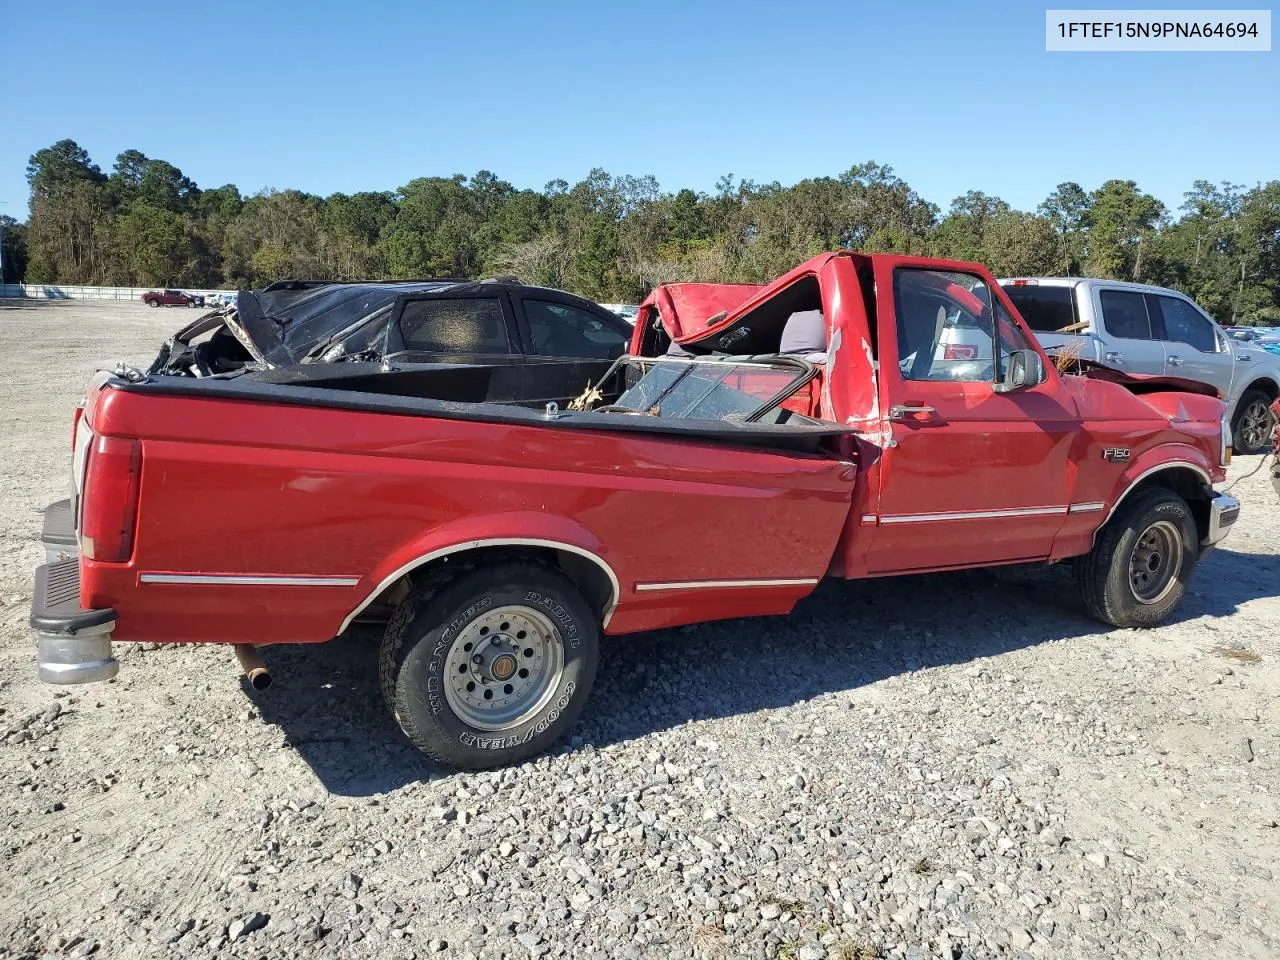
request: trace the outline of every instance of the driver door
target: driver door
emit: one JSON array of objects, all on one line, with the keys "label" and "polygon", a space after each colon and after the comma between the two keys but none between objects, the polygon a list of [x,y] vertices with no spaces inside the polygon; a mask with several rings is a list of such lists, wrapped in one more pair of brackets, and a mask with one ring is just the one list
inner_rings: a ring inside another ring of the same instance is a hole
[{"label": "driver door", "polygon": [[1215,325],[1188,301],[1166,294],[1145,294],[1149,312],[1159,319],[1164,341],[1165,359],[1165,371],[1168,375],[1184,377],[1210,384],[1217,388],[1223,398],[1230,397],[1235,355],[1221,338]]},{"label": "driver door", "polygon": [[[1036,349],[996,287],[978,274],[895,265],[891,260],[876,265],[881,404],[888,416],[889,439],[882,460],[878,509],[868,556],[868,573],[882,574],[1044,559],[1067,514],[1070,495],[1069,452],[1080,421],[1052,365],[1046,363],[1046,382],[1011,393],[995,389],[1011,351]],[[999,336],[992,337],[993,318]]]}]

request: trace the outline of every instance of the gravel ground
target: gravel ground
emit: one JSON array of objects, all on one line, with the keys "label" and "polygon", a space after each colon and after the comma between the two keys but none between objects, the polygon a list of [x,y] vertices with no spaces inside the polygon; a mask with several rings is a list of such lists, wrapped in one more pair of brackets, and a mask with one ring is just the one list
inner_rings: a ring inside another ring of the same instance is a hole
[{"label": "gravel ground", "polygon": [[[562,751],[504,772],[456,775],[433,769],[400,736],[377,697],[373,636],[348,636],[320,648],[268,650],[277,686],[262,695],[246,689],[228,649],[119,647],[123,671],[113,683],[61,690],[37,684],[27,620],[32,570],[41,560],[38,509],[67,491],[70,411],[92,369],[124,357],[140,363],[191,314],[134,304],[0,304],[2,487],[0,514],[0,819],[3,824],[0,957],[374,957],[775,958],[1194,957],[1273,958],[1280,954],[1280,778],[1277,773],[1280,672],[1280,512],[1263,471],[1237,485],[1246,514],[1224,547],[1207,559],[1174,623],[1150,632],[1110,631],[1083,617],[1063,569],[1017,569],[824,586],[791,617],[695,626],[609,642],[586,719]],[[1258,458],[1240,458],[1232,477],[1251,471]]]}]

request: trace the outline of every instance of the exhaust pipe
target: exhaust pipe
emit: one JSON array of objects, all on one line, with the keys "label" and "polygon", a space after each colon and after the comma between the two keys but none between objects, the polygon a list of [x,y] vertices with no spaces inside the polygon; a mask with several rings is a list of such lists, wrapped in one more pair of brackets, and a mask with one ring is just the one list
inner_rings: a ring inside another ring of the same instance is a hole
[{"label": "exhaust pipe", "polygon": [[255,646],[248,644],[234,644],[235,655],[251,687],[256,690],[265,690],[269,688],[272,682],[269,670]]}]

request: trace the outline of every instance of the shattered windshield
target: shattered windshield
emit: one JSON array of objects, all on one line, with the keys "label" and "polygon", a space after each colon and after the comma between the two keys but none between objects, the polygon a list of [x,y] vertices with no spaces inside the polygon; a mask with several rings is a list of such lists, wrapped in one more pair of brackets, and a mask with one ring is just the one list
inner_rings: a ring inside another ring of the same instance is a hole
[{"label": "shattered windshield", "polygon": [[620,391],[616,402],[594,408],[596,412],[636,414],[671,419],[712,420],[764,423],[819,422],[785,407],[783,403],[814,378],[816,367],[800,359],[784,357],[750,361],[740,357],[710,358],[641,358],[628,356],[620,359],[601,382],[603,388]]}]

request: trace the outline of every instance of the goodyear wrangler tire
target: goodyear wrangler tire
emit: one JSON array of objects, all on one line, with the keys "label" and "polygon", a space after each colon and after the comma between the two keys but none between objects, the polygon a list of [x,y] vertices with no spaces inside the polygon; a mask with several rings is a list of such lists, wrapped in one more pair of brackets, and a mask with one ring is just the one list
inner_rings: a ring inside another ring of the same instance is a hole
[{"label": "goodyear wrangler tire", "polygon": [[1079,591],[1092,617],[1117,628],[1155,627],[1164,621],[1181,601],[1198,559],[1197,527],[1188,505],[1180,496],[1166,489],[1153,489],[1135,493],[1098,534],[1092,552],[1077,560],[1075,570]]},{"label": "goodyear wrangler tire", "polygon": [[576,722],[584,707],[597,669],[599,632],[594,614],[573,584],[558,570],[536,562],[509,561],[467,570],[440,585],[423,584],[406,599],[388,624],[380,659],[380,681],[399,725],[415,746],[437,761],[458,769],[486,769],[519,762],[548,749]]}]

